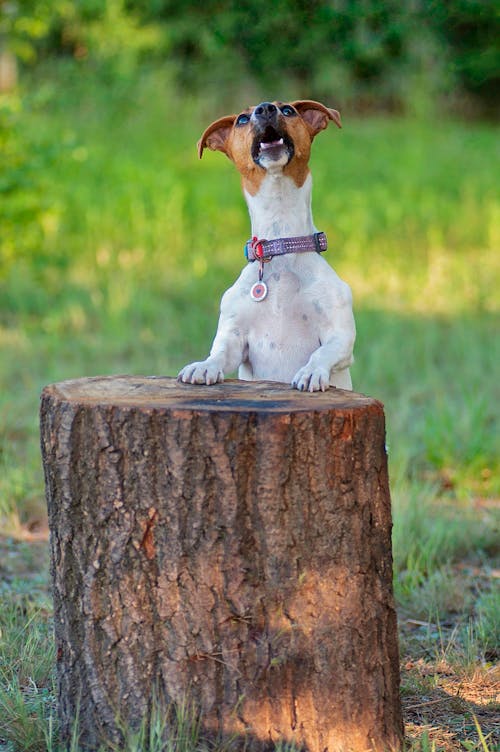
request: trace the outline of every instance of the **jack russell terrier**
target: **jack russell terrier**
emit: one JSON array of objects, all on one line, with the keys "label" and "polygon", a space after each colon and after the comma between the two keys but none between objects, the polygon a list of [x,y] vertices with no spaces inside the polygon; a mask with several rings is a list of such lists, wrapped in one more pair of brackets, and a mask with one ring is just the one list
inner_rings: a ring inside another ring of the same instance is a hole
[{"label": "jack russell terrier", "polygon": [[251,220],[252,238],[244,247],[248,263],[235,283],[222,297],[218,328],[208,359],[184,366],[177,379],[185,383],[210,385],[224,380],[224,374],[238,370],[239,379],[287,382],[301,391],[324,391],[330,386],[352,389],[349,367],[352,363],[355,329],[350,288],[337,275],[320,254],[327,246],[326,236],[314,226],[311,211],[312,180],[308,164],[312,139],[332,121],[341,128],[339,112],[314,101],[305,100],[288,103],[264,102],[237,115],[226,116],[210,124],[197,144],[200,159],[205,147],[224,152],[236,166],[242,177],[242,185]]}]

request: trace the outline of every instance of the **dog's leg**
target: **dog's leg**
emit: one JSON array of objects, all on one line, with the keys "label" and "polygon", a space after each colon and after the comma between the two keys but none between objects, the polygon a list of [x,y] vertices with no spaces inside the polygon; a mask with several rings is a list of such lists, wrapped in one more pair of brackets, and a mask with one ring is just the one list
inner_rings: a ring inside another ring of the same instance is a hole
[{"label": "dog's leg", "polygon": [[236,371],[242,360],[244,349],[241,343],[240,337],[234,334],[228,338],[225,332],[218,331],[212,346],[209,357],[205,360],[192,363],[185,366],[178,375],[178,379],[184,383],[209,385],[223,382],[225,374]]},{"label": "dog's leg", "polygon": [[292,386],[301,391],[324,391],[328,389],[332,381],[332,374],[345,372],[339,380],[344,388],[352,389],[348,368],[353,363],[352,352],[352,346],[338,337],[334,337],[312,353],[308,363],[297,372],[292,381]]},{"label": "dog's leg", "polygon": [[232,297],[229,290],[223,297],[221,305],[221,312],[217,332],[213,342],[209,357],[205,360],[186,365],[179,373],[178,380],[184,383],[212,385],[224,381],[224,375],[236,371],[245,358],[245,352],[247,345],[243,329],[238,323],[231,301]]},{"label": "dog's leg", "polygon": [[212,385],[212,384],[224,382],[224,371],[217,359],[209,357],[204,361],[198,361],[187,365],[178,373],[178,380],[184,383]]},{"label": "dog's leg", "polygon": [[[355,328],[354,317],[352,312],[350,290],[345,286],[343,304],[337,306],[335,310],[335,318],[320,334],[321,346],[312,353],[308,361],[295,375],[291,385],[301,391],[325,391],[332,383],[340,387],[351,389],[352,385],[348,368],[353,362],[353,349],[355,338]],[[333,374],[338,374],[337,380]]]}]

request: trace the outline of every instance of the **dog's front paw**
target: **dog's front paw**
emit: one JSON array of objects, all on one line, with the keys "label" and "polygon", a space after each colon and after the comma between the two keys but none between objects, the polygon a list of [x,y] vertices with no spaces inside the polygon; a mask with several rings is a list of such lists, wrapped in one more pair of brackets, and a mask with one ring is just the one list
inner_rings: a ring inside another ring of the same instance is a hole
[{"label": "dog's front paw", "polygon": [[187,365],[182,369],[178,375],[178,380],[184,383],[197,384],[202,384],[211,385],[216,383],[220,383],[224,381],[224,374],[217,364],[209,359],[201,362],[195,362]]},{"label": "dog's front paw", "polygon": [[329,379],[330,375],[327,369],[321,367],[311,368],[308,364],[298,371],[292,381],[292,386],[301,391],[308,391],[312,392],[317,391],[326,391],[329,387]]}]

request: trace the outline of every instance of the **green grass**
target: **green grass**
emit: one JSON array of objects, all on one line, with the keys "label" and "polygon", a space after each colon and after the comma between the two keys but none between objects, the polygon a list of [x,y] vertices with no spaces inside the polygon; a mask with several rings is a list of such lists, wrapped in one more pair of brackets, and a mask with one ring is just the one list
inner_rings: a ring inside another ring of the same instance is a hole
[{"label": "green grass", "polygon": [[[0,243],[0,519],[11,535],[44,523],[44,493],[38,441],[38,398],[44,384],[78,376],[112,373],[175,374],[183,364],[206,353],[215,330],[220,296],[241,269],[249,223],[236,172],[225,156],[209,153],[199,163],[194,144],[205,126],[216,117],[247,104],[246,93],[221,113],[216,100],[194,101],[175,92],[166,73],[157,70],[114,81],[61,65],[44,69],[25,82],[22,93],[1,100],[8,170],[0,181],[0,219],[5,230]],[[488,575],[498,555],[499,439],[498,317],[495,297],[499,288],[500,212],[496,181],[499,170],[498,133],[488,124],[353,117],[344,112],[344,129],[319,135],[313,148],[314,218],[330,239],[327,258],[353,289],[358,334],[353,375],[356,390],[375,396],[385,403],[394,514],[395,589],[403,616],[435,626],[453,620],[453,635],[434,626],[402,640],[402,651],[417,655],[423,646],[462,663],[463,675],[490,667],[498,640],[498,604]],[[9,579],[1,594],[8,607],[1,626],[0,736],[19,749],[57,749],[57,731],[52,724],[52,655],[46,627],[50,616],[22,577]],[[486,574],[465,577],[460,565]],[[422,736],[420,749],[432,749],[433,742]],[[287,92],[263,92],[264,96],[287,96]]]}]

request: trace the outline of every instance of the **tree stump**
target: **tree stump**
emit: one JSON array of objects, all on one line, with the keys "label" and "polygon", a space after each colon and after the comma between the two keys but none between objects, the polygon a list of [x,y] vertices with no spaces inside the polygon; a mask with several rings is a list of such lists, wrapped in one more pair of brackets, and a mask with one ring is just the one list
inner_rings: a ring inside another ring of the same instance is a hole
[{"label": "tree stump", "polygon": [[50,525],[60,714],[63,736],[68,739],[77,716],[83,747],[94,749],[108,741],[120,745],[124,723],[134,728],[148,717],[155,696],[170,704],[190,701],[200,712],[204,735],[246,743],[246,750],[269,750],[281,739],[309,752],[334,752],[400,749],[402,737],[396,621],[392,589],[391,521],[383,406],[374,399],[340,390],[305,395],[278,383],[230,381],[210,387],[183,385],[167,377],[105,377],[69,381],[44,388],[41,407],[42,447]]}]

